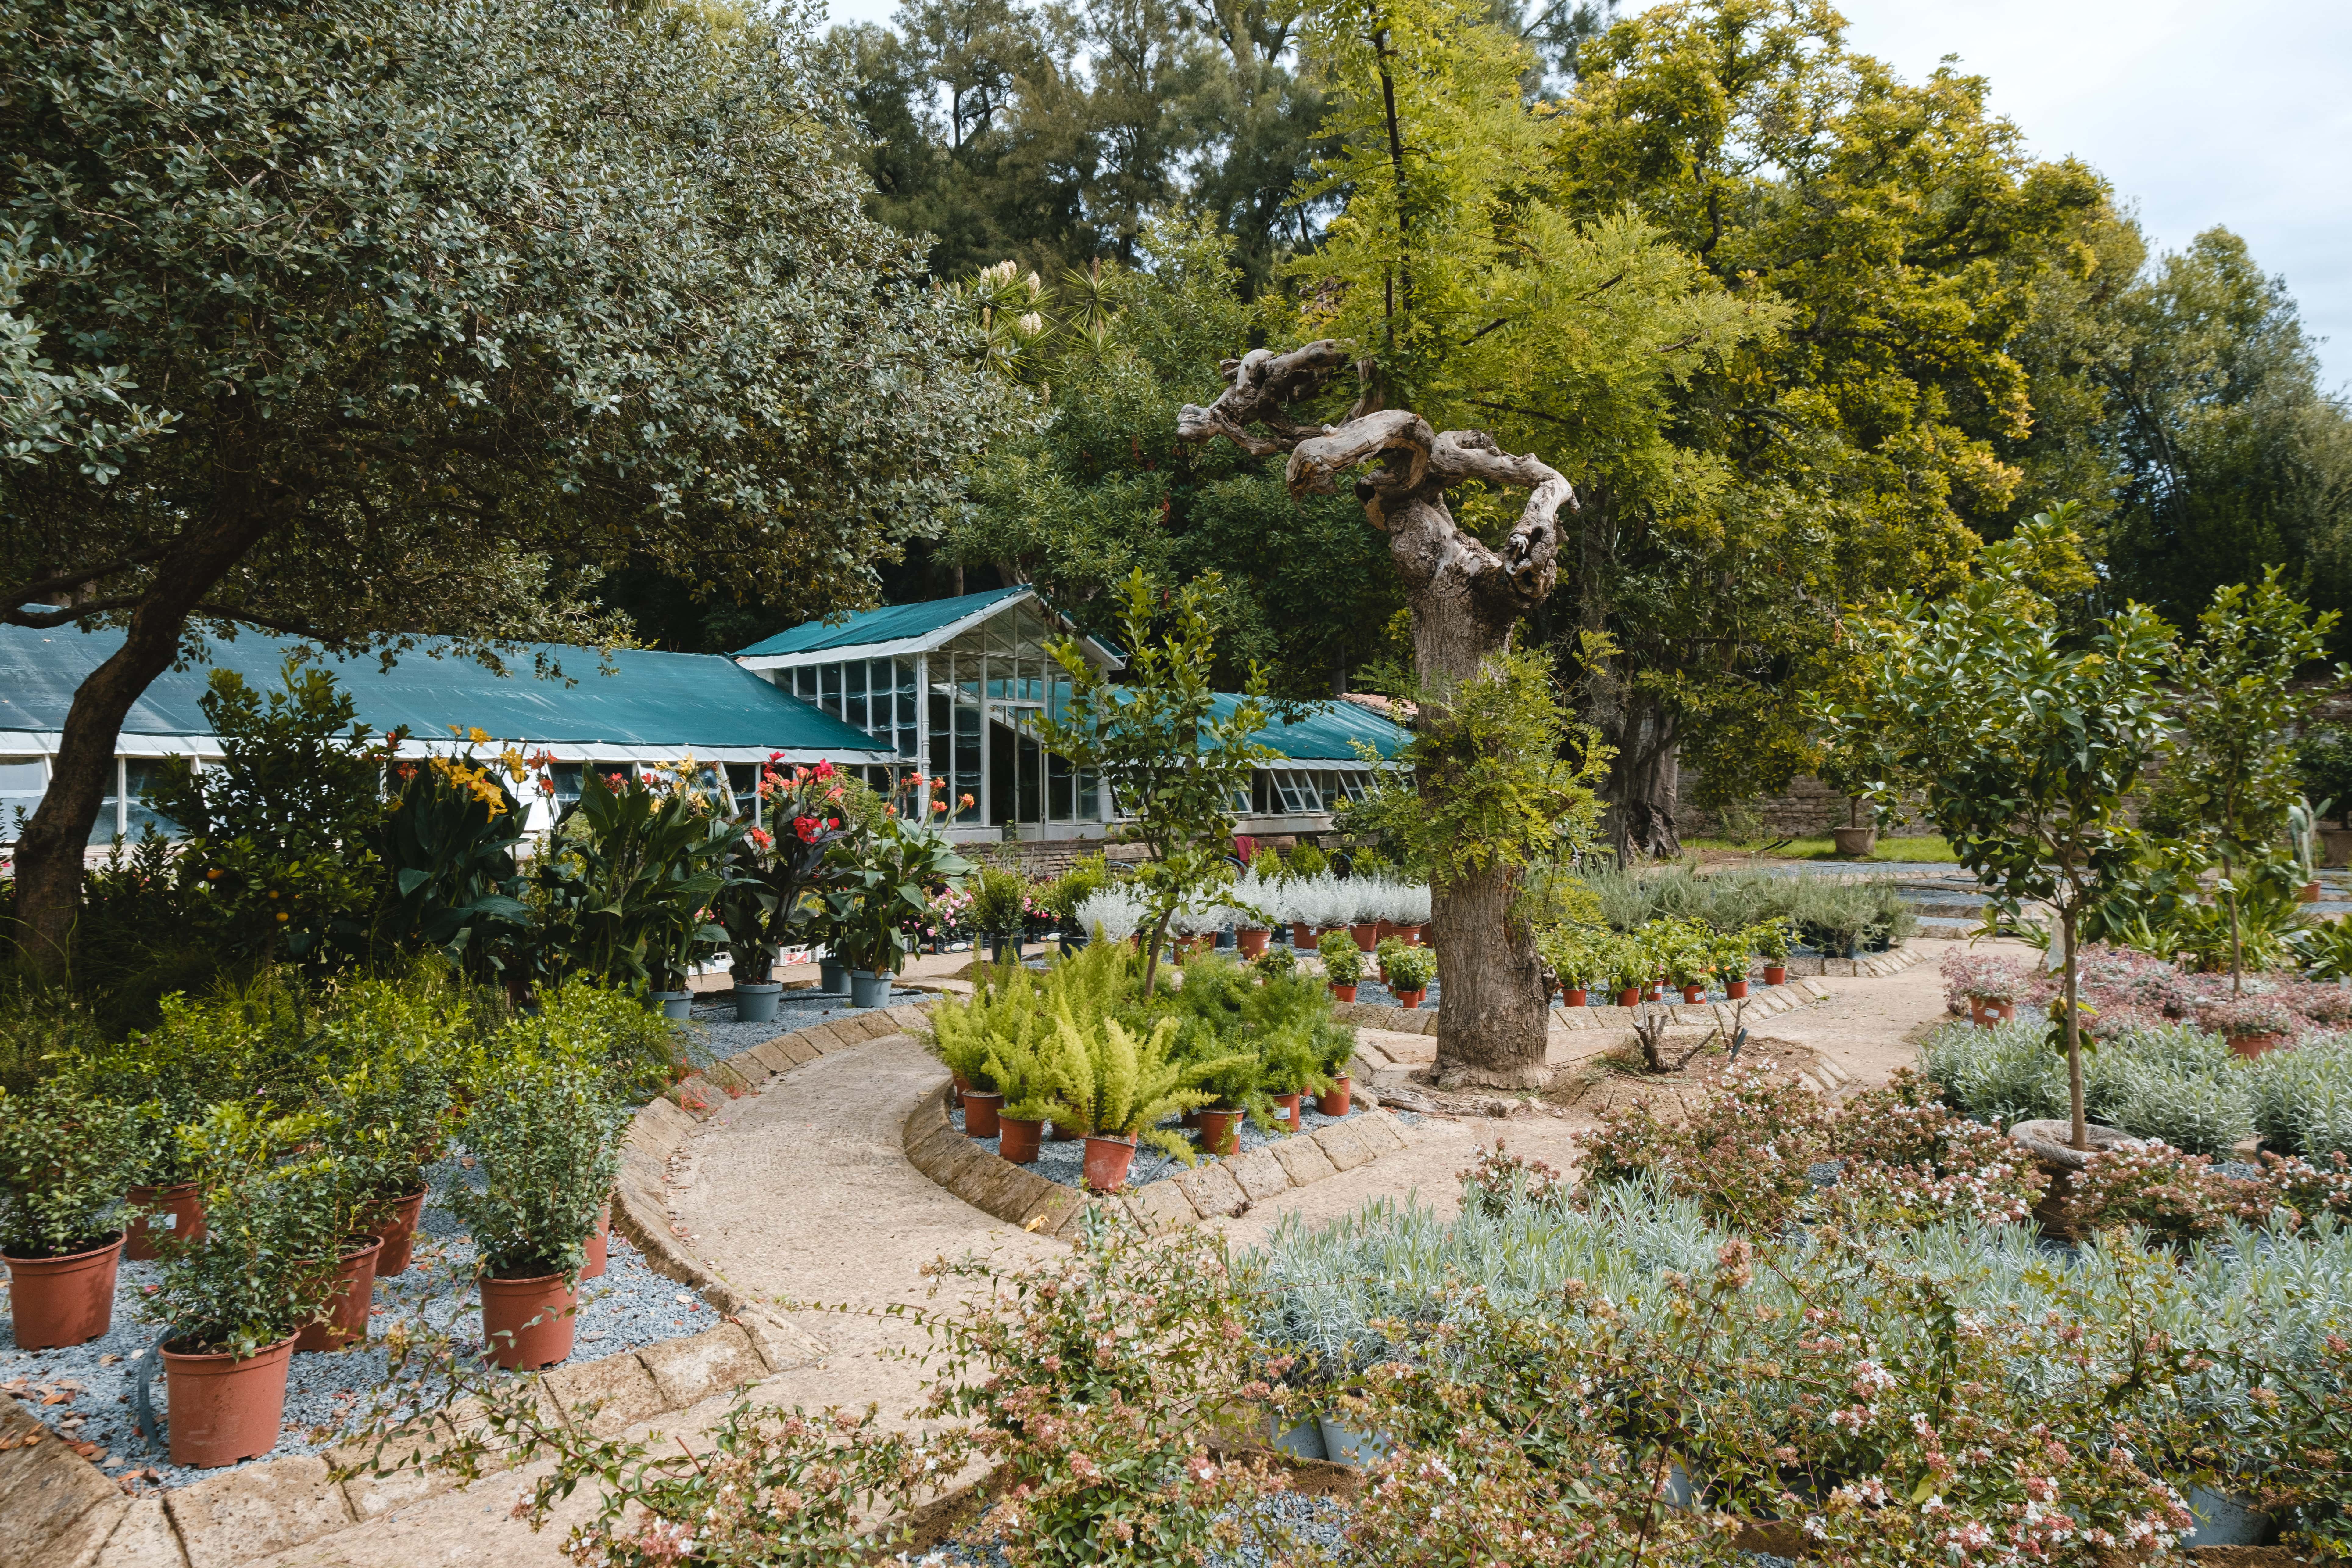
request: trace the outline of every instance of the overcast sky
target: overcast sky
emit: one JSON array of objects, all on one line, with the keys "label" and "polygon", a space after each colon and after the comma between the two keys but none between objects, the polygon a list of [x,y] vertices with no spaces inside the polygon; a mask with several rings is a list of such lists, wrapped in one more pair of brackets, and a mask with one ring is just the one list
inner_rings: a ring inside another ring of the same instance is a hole
[{"label": "overcast sky", "polygon": [[[2223,224],[2245,237],[2264,270],[2284,275],[2312,334],[2330,340],[2322,349],[2331,386],[2352,381],[2352,0],[2238,0],[2194,5],[2186,0],[1841,0],[1853,45],[1888,60],[1912,80],[1929,73],[1946,53],[1990,80],[1991,107],[2017,121],[2038,153],[2080,155],[2108,176],[2159,248],[2178,248],[2204,227]],[[831,0],[835,20],[887,22],[898,0]]]}]

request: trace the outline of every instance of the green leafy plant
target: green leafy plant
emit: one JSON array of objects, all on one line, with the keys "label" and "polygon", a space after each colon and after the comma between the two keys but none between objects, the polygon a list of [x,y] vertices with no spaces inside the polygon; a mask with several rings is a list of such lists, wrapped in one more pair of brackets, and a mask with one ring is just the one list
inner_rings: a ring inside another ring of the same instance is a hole
[{"label": "green leafy plant", "polygon": [[270,1119],[240,1105],[220,1105],[184,1131],[199,1174],[206,1228],[200,1241],[170,1235],[156,1240],[164,1263],[159,1283],[139,1301],[142,1317],[164,1326],[168,1348],[185,1353],[224,1353],[246,1359],[320,1321],[337,1286],[334,1260],[359,1212],[349,1174],[334,1156],[316,1148],[317,1117]]},{"label": "green leafy plant", "polygon": [[1215,1094],[1202,1085],[1222,1071],[1254,1064],[1245,1055],[1190,1063],[1177,1060],[1172,1054],[1177,1021],[1166,1018],[1139,1039],[1117,1019],[1105,1017],[1083,1026],[1066,1012],[1055,1022],[1059,1069],[1052,1118],[1057,1125],[1103,1136],[1146,1141],[1189,1165],[1198,1160],[1189,1142],[1157,1125],[1163,1119],[1211,1103]]},{"label": "green leafy plant", "polygon": [[326,1069],[310,1100],[322,1119],[321,1145],[338,1157],[365,1201],[391,1202],[425,1188],[424,1168],[440,1157],[456,1118],[456,1094],[463,1067],[464,1038],[472,1022],[421,986],[377,980],[359,983],[336,994],[316,1037]]},{"label": "green leafy plant", "polygon": [[982,933],[1002,942],[1013,942],[1020,936],[1028,912],[1029,886],[1025,879],[1014,871],[991,867],[982,867],[971,877],[968,886],[972,899],[966,913],[972,926]]},{"label": "green leafy plant", "polygon": [[1416,946],[1405,946],[1391,956],[1387,972],[1389,987],[1396,993],[1412,993],[1423,991],[1438,973],[1436,954],[1429,949]]},{"label": "green leafy plant", "polygon": [[465,1145],[477,1161],[484,1184],[453,1184],[445,1201],[471,1234],[485,1274],[497,1279],[523,1279],[555,1274],[575,1277],[618,1168],[618,1133],[625,1116],[598,1075],[567,1064],[536,1061],[518,1064],[481,1086],[462,1127]]},{"label": "green leafy plant", "polygon": [[581,797],[535,865],[547,948],[543,963],[550,974],[584,973],[610,984],[638,982],[658,990],[677,990],[687,956],[697,941],[722,941],[726,933],[705,918],[728,879],[720,866],[740,829],[714,817],[709,804],[688,788],[664,789],[617,773],[608,778],[590,768],[583,777]]},{"label": "green leafy plant", "polygon": [[[373,916],[376,941],[396,947],[435,950],[477,984],[525,976],[536,912],[527,900],[527,879],[518,868],[516,851],[524,837],[524,814],[509,788],[531,775],[521,752],[509,747],[490,763],[480,762],[470,752],[393,763],[394,793],[372,841],[387,881]],[[488,734],[474,729],[469,744],[485,744]]]},{"label": "green leafy plant", "polygon": [[2339,826],[2352,827],[2352,732],[2330,727],[2308,730],[2294,750],[2296,776],[2304,797],[2324,803],[2319,814],[2332,811]]},{"label": "green leafy plant", "polygon": [[0,1250],[21,1258],[60,1257],[89,1249],[121,1229],[121,1204],[135,1156],[130,1114],[122,1108],[90,1094],[77,1075],[60,1075],[36,1088],[12,1094],[0,1090]]},{"label": "green leafy plant", "polygon": [[1318,940],[1317,952],[1322,963],[1326,978],[1333,985],[1353,985],[1360,982],[1365,967],[1364,955],[1351,935],[1346,931],[1330,931],[1323,933]]},{"label": "green leafy plant", "polygon": [[974,868],[935,831],[892,816],[875,832],[833,851],[841,877],[830,897],[829,941],[835,953],[855,969],[878,974],[897,974],[913,950],[910,933],[928,919],[933,891],[961,882]]}]

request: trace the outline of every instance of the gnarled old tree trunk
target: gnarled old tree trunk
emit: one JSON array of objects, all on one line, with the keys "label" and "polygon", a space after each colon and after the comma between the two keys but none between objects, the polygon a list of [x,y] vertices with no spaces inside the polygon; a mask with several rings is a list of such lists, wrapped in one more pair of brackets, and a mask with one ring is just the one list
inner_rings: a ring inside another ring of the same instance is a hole
[{"label": "gnarled old tree trunk", "polygon": [[[1207,409],[1187,405],[1180,415],[1179,436],[1196,442],[1224,437],[1260,457],[1287,452],[1286,481],[1294,495],[1333,491],[1339,473],[1364,465],[1353,489],[1373,525],[1386,531],[1412,615],[1417,674],[1429,697],[1418,723],[1443,722],[1443,692],[1475,673],[1488,657],[1507,648],[1513,625],[1550,594],[1557,579],[1559,509],[1576,504],[1567,479],[1534,457],[1504,454],[1484,431],[1437,431],[1411,411],[1357,408],[1339,426],[1301,426],[1286,417],[1286,405],[1318,392],[1350,360],[1341,344],[1326,339],[1280,355],[1261,349],[1222,365],[1228,387]],[[1542,1083],[1548,1015],[1532,932],[1511,917],[1519,868],[1506,866],[1432,889],[1442,994],[1436,1066],[1444,1081],[1522,1087]],[[1531,491],[1521,516],[1500,553],[1456,527],[1444,500],[1444,490],[1471,479]]]}]

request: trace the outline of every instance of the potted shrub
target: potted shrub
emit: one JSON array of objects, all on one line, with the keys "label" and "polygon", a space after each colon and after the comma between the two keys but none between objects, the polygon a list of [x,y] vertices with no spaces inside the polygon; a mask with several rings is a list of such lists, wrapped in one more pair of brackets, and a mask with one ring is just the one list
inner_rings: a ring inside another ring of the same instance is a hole
[{"label": "potted shrub", "polygon": [[1391,960],[1388,984],[1402,1006],[1412,1010],[1419,1007],[1431,980],[1434,978],[1438,966],[1435,954],[1428,948],[1401,944]]},{"label": "potted shrub", "polygon": [[361,1047],[357,1062],[322,1085],[318,1099],[325,1121],[322,1143],[344,1162],[357,1184],[358,1225],[382,1242],[372,1277],[396,1277],[409,1267],[415,1227],[426,1193],[424,1170],[443,1155],[456,1115],[457,1025],[425,1000],[396,986],[368,982],[348,993],[340,1016],[327,1027],[330,1041]]},{"label": "potted shrub", "polygon": [[710,922],[710,908],[728,880],[719,865],[741,833],[739,826],[716,817],[698,788],[655,787],[644,780],[588,769],[580,800],[560,825],[532,868],[551,938],[559,941],[573,967],[615,984],[642,980],[647,986],[646,1004],[678,1020],[689,1016],[691,997],[684,988],[686,967],[699,942],[726,941],[725,930]]},{"label": "potted shrub", "polygon": [[1641,1005],[1643,989],[1656,963],[1649,942],[1640,935],[1622,932],[1608,944],[1604,966],[1618,1005],[1630,1008]]},{"label": "potted shrub", "polygon": [[83,1080],[89,1091],[124,1108],[128,1117],[129,1183],[125,1257],[135,1262],[155,1259],[154,1237],[164,1234],[202,1235],[203,1211],[192,1145],[180,1135],[180,1128],[198,1122],[232,1070],[231,1058],[245,1043],[225,1036],[215,1015],[176,994],[161,999],[159,1025],[91,1058]]},{"label": "potted shrub", "polygon": [[1343,1003],[1353,1003],[1364,966],[1364,952],[1349,932],[1344,930],[1326,931],[1318,941],[1317,951],[1322,961],[1327,980],[1336,999]]},{"label": "potted shrub", "polygon": [[1786,983],[1788,963],[1790,952],[1790,934],[1789,923],[1785,919],[1773,919],[1748,928],[1746,938],[1763,961],[1764,984],[1768,986],[1777,986]]},{"label": "potted shrub", "polygon": [[1318,1088],[1317,1109],[1322,1115],[1343,1118],[1349,1113],[1352,1088],[1350,1071],[1355,1047],[1354,1030],[1327,1018],[1319,1020],[1313,1037]]},{"label": "potted shrub", "polygon": [[307,1118],[268,1122],[240,1105],[216,1106],[190,1133],[197,1150],[207,1221],[202,1238],[159,1237],[163,1264],[160,1283],[140,1302],[142,1317],[164,1326],[162,1354],[169,1395],[169,1453],[174,1465],[213,1468],[268,1454],[278,1442],[289,1361],[301,1329],[322,1319],[340,1282],[331,1260],[351,1220],[349,1174],[332,1154],[306,1149],[316,1125]]},{"label": "potted shrub", "polygon": [[61,1076],[20,1095],[0,1091],[0,1257],[8,1267],[15,1339],[20,1350],[40,1350],[81,1344],[110,1331],[121,1250],[123,1191],[134,1153],[129,1113],[88,1093],[70,1079]]},{"label": "potted shrub", "polygon": [[912,950],[907,932],[929,920],[931,892],[942,886],[961,883],[975,868],[935,831],[892,816],[875,831],[834,849],[833,858],[842,876],[830,898],[830,945],[848,966],[853,1006],[876,1007],[887,1005],[890,981],[903,967]]},{"label": "potted shrub", "polygon": [[1081,1130],[1086,1137],[1085,1180],[1091,1190],[1107,1193],[1124,1185],[1139,1140],[1146,1140],[1188,1165],[1197,1163],[1194,1152],[1181,1137],[1157,1125],[1167,1117],[1209,1103],[1214,1096],[1203,1080],[1237,1061],[1233,1057],[1186,1064],[1172,1058],[1178,1020],[1164,1017],[1140,1040],[1114,1017],[1096,1017],[1083,1026],[1065,1013],[1055,1027],[1057,1078],[1051,1118],[1058,1125]]},{"label": "potted shrub", "polygon": [[1250,961],[1263,982],[1286,979],[1297,973],[1299,962],[1295,949],[1286,947],[1268,947]]},{"label": "potted shrub", "polygon": [[599,1077],[571,1062],[525,1061],[509,1065],[484,1088],[468,1110],[462,1139],[477,1161],[482,1185],[453,1184],[447,1205],[471,1233],[478,1253],[485,1347],[489,1360],[510,1370],[540,1368],[560,1363],[571,1353],[577,1306],[576,1283],[618,1167],[617,1135],[626,1112],[608,1096]]},{"label": "potted shrub", "polygon": [[728,879],[719,894],[718,910],[730,960],[738,1021],[772,1022],[777,1015],[782,985],[772,973],[781,949],[803,943],[821,915],[832,864],[829,850],[856,830],[856,821],[876,814],[869,789],[857,780],[803,766],[783,773],[772,763],[763,765],[758,787],[764,826],[746,827],[726,868]]},{"label": "potted shrub", "polygon": [[975,873],[968,884],[971,898],[966,917],[976,931],[989,940],[993,962],[1006,963],[1008,947],[1016,962],[1020,955],[1020,940],[1029,910],[1028,883],[1014,871],[985,866]]},{"label": "potted shrub", "polygon": [[1600,950],[1593,932],[1582,926],[1565,924],[1546,928],[1538,938],[1538,951],[1561,992],[1563,1005],[1581,1008],[1589,1004],[1591,985],[1596,978],[1596,963]]},{"label": "potted shrub", "polygon": [[1743,929],[1717,933],[1709,946],[1709,962],[1715,975],[1722,984],[1727,999],[1738,1000],[1748,994],[1748,973],[1751,951],[1748,932]]},{"label": "potted shrub", "polygon": [[2199,1008],[2199,1022],[2205,1029],[2226,1037],[2233,1054],[2252,1059],[2294,1040],[2301,1027],[2301,1020],[2292,1009],[2274,998],[2260,994],[2245,994],[2208,1004]]}]

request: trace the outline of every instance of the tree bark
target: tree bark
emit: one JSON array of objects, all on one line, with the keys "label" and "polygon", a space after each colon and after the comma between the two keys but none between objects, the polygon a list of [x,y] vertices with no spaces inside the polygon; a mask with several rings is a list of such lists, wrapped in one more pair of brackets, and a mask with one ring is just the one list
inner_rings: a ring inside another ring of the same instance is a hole
[{"label": "tree bark", "polygon": [[77,688],[52,764],[52,780],[16,847],[15,942],[19,963],[47,980],[62,982],[68,974],[83,874],[85,848],[113,772],[121,728],[131,706],[177,658],[191,612],[271,525],[267,517],[249,511],[209,522],[160,565],[153,586],[131,615],[123,645]]},{"label": "tree bark", "polygon": [[1608,831],[1621,866],[1643,858],[1675,859],[1682,854],[1678,819],[1678,731],[1674,717],[1645,693],[1630,693],[1611,740],[1616,748],[1606,789]]},{"label": "tree bark", "polygon": [[[1412,616],[1416,672],[1424,695],[1418,724],[1444,721],[1445,691],[1475,675],[1487,658],[1507,648],[1513,626],[1550,594],[1558,577],[1559,511],[1576,503],[1566,479],[1533,457],[1504,454],[1484,431],[1435,431],[1408,409],[1365,412],[1336,426],[1297,426],[1284,412],[1288,404],[1319,390],[1349,359],[1340,344],[1326,340],[1278,356],[1261,349],[1223,365],[1229,387],[1208,409],[1187,405],[1180,415],[1179,436],[1200,442],[1223,437],[1261,456],[1289,452],[1286,479],[1294,494],[1331,492],[1340,473],[1370,463],[1353,488],[1371,523],[1386,531]],[[1548,1010],[1533,932],[1512,914],[1520,868],[1505,865],[1432,889],[1441,994],[1435,1066],[1441,1082],[1532,1088],[1545,1083]],[[1500,552],[1457,528],[1444,501],[1444,490],[1471,479],[1529,490],[1521,517]],[[1247,428],[1255,423],[1273,433],[1262,437]]]}]

